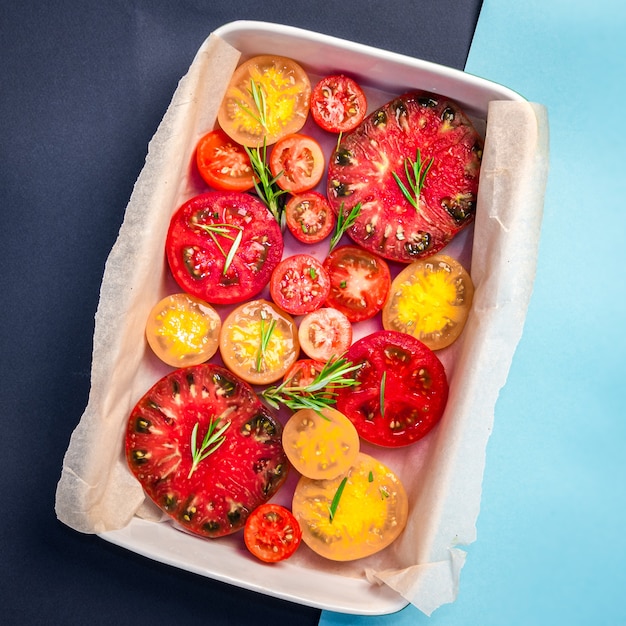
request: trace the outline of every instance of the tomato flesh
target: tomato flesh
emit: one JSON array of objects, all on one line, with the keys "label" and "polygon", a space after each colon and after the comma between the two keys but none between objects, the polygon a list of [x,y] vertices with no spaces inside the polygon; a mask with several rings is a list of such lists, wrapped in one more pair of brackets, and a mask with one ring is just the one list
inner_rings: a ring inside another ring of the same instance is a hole
[{"label": "tomato flesh", "polygon": [[215,304],[229,304],[243,301],[257,295],[268,283],[272,272],[282,258],[283,240],[279,225],[264,204],[257,198],[249,194],[238,192],[213,191],[198,195],[183,204],[172,217],[166,240],[167,259],[174,278],[183,290],[207,302]]},{"label": "tomato flesh", "polygon": [[293,315],[303,315],[321,307],[328,295],[330,288],[330,283],[328,275],[321,262],[311,255],[305,254],[296,254],[282,260],[272,274],[270,285],[270,292],[274,302],[285,311]]},{"label": "tomato flesh", "polygon": [[443,349],[454,342],[462,332],[472,304],[474,287],[470,276],[458,261],[446,255],[439,254],[410,264],[396,276],[391,286],[389,298],[384,307],[382,319],[384,329],[395,330],[413,335],[433,350]]},{"label": "tomato flesh", "polygon": [[[373,457],[360,452],[352,465],[344,474],[333,479],[319,480],[301,477],[294,492],[292,510],[302,529],[302,539],[313,551],[328,559],[336,561],[349,561],[366,557],[381,551],[395,541],[405,528],[408,517],[408,497],[400,479],[390,468]],[[343,483],[340,499],[335,499]],[[333,501],[337,502],[332,516]]]},{"label": "tomato flesh", "polygon": [[238,143],[250,147],[259,147],[272,144],[285,135],[299,131],[305,123],[308,115],[311,87],[309,79],[303,68],[291,58],[273,55],[259,55],[244,62],[234,72],[219,110],[218,119],[221,128]]},{"label": "tomato flesh", "polygon": [[[176,370],[162,378],[140,400],[130,414],[126,434],[125,452],[129,468],[142,485],[148,496],[176,523],[192,533],[211,538],[228,535],[242,528],[251,511],[271,498],[285,481],[289,464],[282,446],[282,427],[246,383],[224,368],[209,363]],[[197,427],[196,451],[214,422],[219,427],[226,426],[223,443],[194,467],[192,431]]]},{"label": "tomato flesh", "polygon": [[290,134],[280,139],[274,146],[270,156],[270,169],[276,180],[276,184],[282,189],[294,194],[301,193],[311,189],[319,183],[325,171],[325,158],[320,144],[314,138],[301,134]]},{"label": "tomato flesh", "polygon": [[318,192],[310,190],[291,197],[285,207],[285,216],[288,229],[300,242],[308,244],[316,243],[328,237],[334,229],[336,221],[335,215],[330,206],[326,197]]},{"label": "tomato flesh", "polygon": [[[333,155],[328,168],[328,198],[335,212],[343,211],[347,213],[359,203],[361,208],[357,220],[347,233],[357,244],[385,258],[406,263],[435,253],[445,246],[459,231],[474,220],[483,142],[467,116],[458,105],[443,97],[425,92],[413,92],[396,98],[368,116],[354,131],[343,136]],[[396,174],[414,200],[416,195],[407,177],[407,170],[414,179],[421,181],[416,209],[405,196],[393,174]],[[421,173],[416,178],[413,166],[419,163]]]},{"label": "tomato flesh", "polygon": [[291,512],[284,507],[276,504],[268,503],[260,506],[254,510],[247,520],[244,529],[244,541],[249,551],[260,560],[267,563],[274,563],[288,558],[294,554],[301,542],[302,533],[299,524]]},{"label": "tomato flesh", "polygon": [[329,132],[338,133],[351,131],[359,125],[367,113],[367,99],[359,84],[353,79],[343,75],[331,75],[320,80],[313,89],[311,96],[311,113],[314,120],[320,127]]},{"label": "tomato flesh", "polygon": [[391,277],[389,267],[383,259],[364,249],[349,244],[335,249],[329,255],[324,262],[324,266],[329,275],[331,285],[326,304],[339,310],[352,322],[357,322],[372,318],[380,311],[385,303],[391,283]]},{"label": "tomato flesh", "polygon": [[350,419],[363,439],[373,444],[388,447],[396,447],[408,445],[421,439],[438,423],[444,412],[448,395],[448,384],[445,369],[435,353],[413,336],[401,332],[381,330],[354,342],[346,354],[346,358],[360,367],[353,375],[360,384],[355,387],[339,390],[335,407]]},{"label": "tomato flesh", "polygon": [[304,353],[310,358],[320,362],[326,362],[334,358],[340,358],[349,347],[352,342],[352,326],[350,320],[340,311],[331,307],[322,307],[305,315],[299,325],[298,334],[300,345]]},{"label": "tomato flesh", "polygon": [[196,165],[201,176],[207,184],[217,190],[246,191],[252,188],[254,184],[254,172],[249,158],[243,147],[235,142],[220,128],[205,134],[198,143],[196,151]]}]

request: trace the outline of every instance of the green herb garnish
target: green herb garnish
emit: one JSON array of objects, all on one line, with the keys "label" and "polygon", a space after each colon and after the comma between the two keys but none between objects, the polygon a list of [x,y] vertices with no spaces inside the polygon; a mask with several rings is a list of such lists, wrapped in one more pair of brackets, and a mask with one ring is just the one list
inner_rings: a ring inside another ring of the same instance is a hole
[{"label": "green herb garnish", "polygon": [[232,422],[228,421],[218,429],[221,420],[221,416],[216,419],[211,418],[207,432],[205,435],[200,448],[197,448],[197,435],[200,422],[196,422],[192,431],[191,438],[192,465],[187,478],[189,479],[198,467],[199,463],[205,459],[219,448],[224,442],[226,438],[224,434]]},{"label": "green herb garnish", "polygon": [[[195,226],[205,231],[211,238],[225,259],[222,275],[226,274],[239,247],[242,240],[243,232],[243,228],[237,225],[224,223],[210,224],[204,224],[196,223]],[[227,253],[219,241],[217,235],[224,237],[232,241],[231,247]],[[238,233],[234,236],[232,235],[229,229],[235,229]]]},{"label": "green herb garnish", "polygon": [[243,111],[259,123],[266,132],[268,131],[267,118],[267,105],[265,92],[260,84],[253,80],[251,80],[248,92],[254,103],[256,110],[254,112],[248,104],[240,100],[237,101],[237,103],[242,111]]},{"label": "green herb garnish", "polygon": [[338,212],[335,228],[330,240],[330,248],[329,252],[333,250],[339,242],[346,230],[353,226],[361,210],[361,202],[357,203],[347,214],[344,211],[344,204],[343,201]]},{"label": "green herb garnish", "polygon": [[428,163],[422,162],[421,153],[418,147],[416,154],[416,159],[414,162],[407,156],[404,161],[404,168],[407,181],[412,191],[410,191],[395,172],[392,173],[403,194],[416,210],[419,209],[419,198],[428,172],[434,161],[432,157]]},{"label": "green herb garnish", "polygon": [[382,375],[380,386],[380,397],[379,395],[380,409],[381,417],[384,417],[385,409],[385,397],[386,375],[387,371],[384,371]]},{"label": "green herb garnish", "polygon": [[259,348],[256,360],[256,371],[261,372],[261,365],[272,334],[276,326],[276,319],[272,318],[269,324],[266,327],[266,315],[265,311],[261,311],[260,335],[261,333]]},{"label": "green herb garnish", "polygon": [[250,160],[255,176],[254,183],[254,187],[257,194],[262,201],[268,208],[280,226],[282,226],[283,213],[284,209],[284,199],[282,196],[288,192],[278,187],[277,181],[283,173],[282,171],[275,176],[273,176],[267,162],[267,146],[264,138],[262,152],[260,146],[253,149],[246,146],[244,148]]},{"label": "green herb garnish", "polygon": [[289,379],[280,385],[267,388],[260,395],[273,407],[278,409],[281,404],[295,411],[305,408],[313,409],[318,412],[336,403],[337,389],[358,385],[359,383],[356,379],[345,375],[359,369],[360,365],[355,365],[343,358],[329,360],[322,368],[311,383],[305,386],[291,386]]},{"label": "green herb garnish", "polygon": [[339,485],[331,503],[329,510],[329,519],[332,524],[340,500],[346,484],[347,482],[347,477],[344,477]]}]

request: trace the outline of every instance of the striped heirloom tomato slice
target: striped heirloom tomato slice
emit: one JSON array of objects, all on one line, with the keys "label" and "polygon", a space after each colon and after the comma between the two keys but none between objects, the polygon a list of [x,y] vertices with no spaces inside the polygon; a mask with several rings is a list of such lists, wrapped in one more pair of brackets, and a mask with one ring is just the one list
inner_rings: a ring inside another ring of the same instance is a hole
[{"label": "striped heirloom tomato slice", "polygon": [[343,136],[331,158],[328,170],[328,197],[335,212],[349,213],[355,206],[360,205],[359,217],[347,233],[353,240],[364,248],[388,259],[406,263],[435,253],[445,246],[461,229],[473,221],[475,212],[483,141],[467,116],[457,104],[442,96],[419,91],[396,98],[368,116],[354,131]]},{"label": "striped heirloom tomato slice", "polygon": [[251,512],[272,497],[285,481],[289,464],[282,446],[282,427],[254,393],[249,385],[224,368],[209,363],[176,370],[161,379],[148,391],[131,412],[127,426],[125,448],[128,465],[150,498],[179,526],[192,533],[211,538],[228,535],[242,528]]}]

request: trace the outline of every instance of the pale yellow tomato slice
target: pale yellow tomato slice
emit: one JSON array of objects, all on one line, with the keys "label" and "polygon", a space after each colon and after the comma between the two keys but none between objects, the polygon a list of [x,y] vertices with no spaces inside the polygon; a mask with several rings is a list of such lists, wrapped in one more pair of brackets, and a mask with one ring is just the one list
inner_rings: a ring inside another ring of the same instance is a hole
[{"label": "pale yellow tomato slice", "polygon": [[227,316],[222,325],[219,347],[223,362],[232,372],[251,384],[267,384],[280,380],[297,359],[300,351],[296,324],[292,317],[280,309],[273,303],[263,299],[257,299],[238,306]]},{"label": "pale yellow tomato slice", "polygon": [[433,350],[445,348],[456,340],[464,328],[473,300],[474,288],[470,275],[458,261],[447,255],[439,254],[428,258],[414,262],[403,269],[392,282],[388,298],[383,310],[382,321],[384,329],[403,332],[414,336]]},{"label": "pale yellow tomato slice", "polygon": [[258,147],[273,144],[279,139],[289,134],[298,132],[306,122],[309,110],[311,87],[309,79],[303,68],[292,59],[280,56],[268,55],[261,55],[249,59],[240,65],[234,72],[218,112],[218,122],[221,127],[233,140],[242,145],[250,147]]},{"label": "pale yellow tomato slice", "polygon": [[302,528],[302,539],[313,551],[326,558],[337,561],[349,561],[369,556],[389,546],[404,530],[408,516],[408,500],[406,492],[399,478],[390,468],[371,456],[360,452],[351,468],[344,474],[330,480],[316,480],[301,476],[296,486],[291,510]]},{"label": "pale yellow tomato slice", "polygon": [[355,427],[347,417],[332,407],[327,407],[318,412],[312,409],[301,409],[291,416],[284,427],[282,440],[284,451],[295,469],[304,476],[314,479],[332,479],[344,473],[350,468],[359,452],[359,437]]},{"label": "pale yellow tomato slice", "polygon": [[145,331],[147,340],[154,353],[167,364],[177,368],[199,364],[208,360],[217,352],[221,322],[219,314],[212,306],[200,299],[185,293],[177,293],[165,297],[153,307],[147,319]]}]

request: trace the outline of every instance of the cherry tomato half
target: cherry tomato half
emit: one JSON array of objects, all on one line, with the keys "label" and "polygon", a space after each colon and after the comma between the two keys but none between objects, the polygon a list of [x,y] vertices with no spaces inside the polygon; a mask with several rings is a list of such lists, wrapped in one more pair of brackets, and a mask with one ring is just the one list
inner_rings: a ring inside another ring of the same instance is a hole
[{"label": "cherry tomato half", "polygon": [[392,282],[389,298],[383,310],[382,320],[384,329],[400,331],[413,335],[433,350],[443,349],[455,341],[463,329],[472,304],[474,289],[472,281],[468,273],[458,261],[446,255],[438,254],[423,260],[414,262],[401,271]]},{"label": "cherry tomato half", "polygon": [[273,301],[283,310],[293,315],[303,315],[321,307],[329,294],[330,282],[328,275],[321,262],[311,255],[305,254],[296,254],[282,260],[275,269],[272,274],[270,282],[270,291]]},{"label": "cherry tomato half", "polygon": [[301,134],[290,134],[278,140],[271,152],[269,165],[273,176],[277,177],[276,184],[282,189],[295,194],[312,189],[320,182],[325,171],[325,158],[320,144],[314,138]]},{"label": "cherry tomato half", "polygon": [[319,81],[312,91],[310,108],[313,119],[323,129],[330,132],[337,133],[350,131],[357,127],[365,117],[367,110],[367,99],[362,89],[356,81],[344,75],[334,75],[326,77]]},{"label": "cherry tomato half", "polygon": [[304,353],[312,359],[323,362],[329,361],[333,357],[338,358],[348,349],[352,342],[352,326],[349,319],[339,310],[329,307],[322,307],[305,315],[300,322],[298,333],[300,345]]},{"label": "cherry tomato half", "polygon": [[324,266],[329,274],[331,285],[330,292],[326,303],[344,313],[350,321],[357,322],[369,319],[381,310],[386,300],[391,282],[390,270],[387,264],[383,259],[372,253],[356,246],[348,245],[337,248],[331,252],[324,262]]},{"label": "cherry tomato half", "polygon": [[182,205],[172,217],[166,239],[166,250],[168,262],[173,276],[183,290],[211,304],[225,304],[241,302],[258,294],[268,284],[272,271],[283,257],[283,238],[279,225],[267,208],[260,200],[251,194],[240,192],[212,191],[193,197]]},{"label": "cherry tomato half", "polygon": [[153,351],[163,362],[174,367],[190,366],[202,363],[208,360],[217,352],[221,325],[220,316],[211,305],[195,297],[185,293],[177,293],[166,296],[153,307],[146,322],[146,338]]},{"label": "cherry tomato half", "polygon": [[236,143],[221,129],[217,129],[204,135],[198,143],[196,151],[196,165],[201,176],[208,185],[218,190],[246,191],[252,188],[254,184],[254,172],[248,156],[245,150],[241,145]]},{"label": "cherry tomato half", "polygon": [[302,533],[298,522],[290,511],[284,507],[270,502],[257,507],[249,516],[244,527],[244,541],[247,548],[254,556],[267,563],[274,563],[290,557],[300,545]]},{"label": "cherry tomato half", "polygon": [[227,316],[222,325],[220,336],[220,353],[225,365],[239,377],[252,384],[267,384],[280,380],[297,359],[299,352],[298,331],[295,323],[291,316],[281,310],[273,303],[262,299],[258,299],[240,305]]},{"label": "cherry tomato half", "polygon": [[373,444],[388,447],[396,447],[408,445],[424,437],[442,417],[448,399],[448,384],[445,369],[435,353],[413,336],[395,331],[381,330],[355,341],[344,357],[360,368],[352,374],[359,383],[357,387],[338,389],[336,408],[354,423],[361,438]]},{"label": "cherry tomato half", "polygon": [[287,422],[283,431],[283,448],[293,467],[301,474],[313,479],[333,479],[347,471],[356,459],[360,445],[358,433],[350,420],[338,411],[329,406],[319,411],[312,409],[302,409],[294,413]]},{"label": "cherry tomato half", "polygon": [[234,72],[219,110],[218,119],[221,128],[238,143],[251,147],[274,144],[280,137],[299,131],[306,121],[309,109],[311,88],[309,79],[303,68],[295,61],[285,57],[270,55],[261,55],[249,59],[240,65]]},{"label": "cherry tomato half", "polygon": [[312,190],[291,196],[285,207],[285,216],[288,229],[300,242],[310,244],[320,242],[331,234],[335,226],[336,218],[326,197],[318,192]]}]

